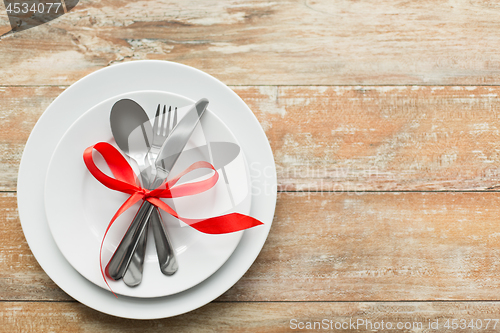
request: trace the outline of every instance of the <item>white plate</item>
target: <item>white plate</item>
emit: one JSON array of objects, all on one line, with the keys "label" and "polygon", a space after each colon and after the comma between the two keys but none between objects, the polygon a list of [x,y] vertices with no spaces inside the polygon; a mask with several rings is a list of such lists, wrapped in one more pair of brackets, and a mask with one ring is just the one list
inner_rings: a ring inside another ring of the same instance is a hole
[{"label": "white plate", "polygon": [[[233,286],[250,267],[260,252],[270,230],[276,203],[276,171],[271,149],[264,132],[252,112],[236,94],[221,82],[205,73],[184,65],[161,61],[134,61],[107,67],[89,75],[69,87],[48,107],[35,126],[29,138],[21,161],[18,179],[18,206],[22,227],[29,246],[41,266],[56,284],[68,294],[85,305],[105,313],[125,318],[150,319],[169,317],[191,311],[212,301]],[[109,292],[88,281],[72,267],[59,250],[50,232],[46,217],[43,198],[47,168],[56,146],[68,128],[85,112],[95,105],[110,97],[139,90],[160,90],[172,92],[196,100],[204,97],[208,98],[212,109],[217,111],[217,116],[231,129],[245,154],[250,171],[252,188],[252,205],[250,215],[260,220],[265,225],[245,231],[237,248],[223,266],[206,280],[192,288],[174,295],[148,299],[120,296],[116,298]]]},{"label": "white plate", "polygon": [[[56,148],[48,169],[45,191],[45,205],[49,226],[59,249],[75,269],[92,282],[108,290],[101,273],[98,259],[101,241],[109,221],[129,195],[106,188],[93,177],[84,165],[82,157],[84,149],[98,142],[114,143],[109,122],[112,106],[121,99],[131,99],[140,104],[152,120],[155,115],[157,104],[179,106],[178,116],[181,120],[187,109],[182,107],[191,105],[195,102],[181,96],[164,92],[140,91],[117,96],[100,103],[80,117],[68,130]],[[211,217],[233,212],[249,214],[251,202],[249,174],[242,151],[234,151],[227,164],[221,167],[219,161],[213,161],[212,157],[221,155],[218,151],[220,145],[229,146],[239,145],[230,130],[208,109],[197,126],[179,159],[170,174],[172,178],[196,161],[207,161],[217,166],[220,177],[216,185],[204,193],[189,197],[165,200],[181,216],[189,218]],[[152,233],[148,237],[142,284],[133,288],[128,287],[121,281],[107,280],[114,293],[136,297],[155,297],[171,295],[195,286],[213,274],[230,257],[240,240],[243,232],[221,235],[210,235],[201,233],[165,213],[162,215],[179,263],[179,269],[173,276],[165,276],[160,272]],[[108,233],[103,249],[102,260],[104,265],[108,262],[117,247],[139,207],[139,202],[117,219]],[[204,179],[203,175],[193,175],[199,180]]]}]

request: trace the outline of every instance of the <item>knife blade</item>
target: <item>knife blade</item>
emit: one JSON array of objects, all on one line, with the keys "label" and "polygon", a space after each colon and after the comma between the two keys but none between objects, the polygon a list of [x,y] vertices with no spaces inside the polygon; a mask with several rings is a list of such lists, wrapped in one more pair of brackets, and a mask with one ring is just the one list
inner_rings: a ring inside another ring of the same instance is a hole
[{"label": "knife blade", "polygon": [[[205,111],[209,102],[207,99],[203,98],[196,103],[178,123],[162,146],[155,162],[156,169],[156,173],[152,188],[156,188],[163,183],[172,169],[176,162]],[[129,228],[132,232],[127,232],[106,267],[105,271],[108,276],[114,280],[118,280],[123,277],[129,265],[138,243],[141,236],[146,230],[147,223],[155,207],[147,201],[144,201]]]}]

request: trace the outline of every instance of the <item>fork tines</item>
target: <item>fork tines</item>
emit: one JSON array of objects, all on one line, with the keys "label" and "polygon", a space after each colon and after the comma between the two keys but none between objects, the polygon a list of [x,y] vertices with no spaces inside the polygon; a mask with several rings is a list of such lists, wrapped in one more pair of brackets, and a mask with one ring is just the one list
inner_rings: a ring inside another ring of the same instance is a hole
[{"label": "fork tines", "polygon": [[177,122],[177,106],[174,110],[173,121],[171,117],[172,106],[169,106],[168,113],[167,112],[166,105],[163,106],[163,110],[161,113],[161,106],[159,103],[157,109],[153,126],[153,130],[155,135],[163,137],[167,137],[172,129],[176,126]]}]

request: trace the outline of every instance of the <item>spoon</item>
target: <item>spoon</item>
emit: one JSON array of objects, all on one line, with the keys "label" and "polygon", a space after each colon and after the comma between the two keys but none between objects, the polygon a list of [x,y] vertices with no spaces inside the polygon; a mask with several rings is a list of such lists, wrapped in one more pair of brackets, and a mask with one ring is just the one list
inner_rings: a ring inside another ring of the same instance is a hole
[{"label": "spoon", "polygon": [[[122,99],[115,103],[112,108],[110,115],[110,123],[113,136],[117,144],[122,151],[137,163],[141,172],[142,183],[150,181],[143,171],[148,167],[146,159],[153,133],[149,118],[141,106],[134,101],[129,99]],[[123,278],[125,283],[130,286],[135,286],[141,282],[148,233],[146,229],[142,234],[138,246],[135,251],[128,268]]]}]

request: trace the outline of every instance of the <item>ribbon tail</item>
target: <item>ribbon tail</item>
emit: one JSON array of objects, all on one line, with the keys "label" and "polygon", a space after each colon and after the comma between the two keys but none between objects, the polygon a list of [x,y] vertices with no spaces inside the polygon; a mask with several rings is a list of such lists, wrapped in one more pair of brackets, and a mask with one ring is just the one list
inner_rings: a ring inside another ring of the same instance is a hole
[{"label": "ribbon tail", "polygon": [[181,217],[168,205],[159,199],[150,197],[146,199],[156,206],[187,224],[200,232],[208,234],[223,234],[235,232],[251,228],[256,226],[263,225],[263,223],[253,217],[237,213],[232,213],[220,216],[203,219],[190,219]]},{"label": "ribbon tail", "polygon": [[179,218],[184,222],[199,231],[208,234],[222,234],[231,233],[255,227],[256,226],[263,225],[263,223],[252,217],[238,213],[232,213],[224,215],[210,218],[206,219],[191,219]]}]

